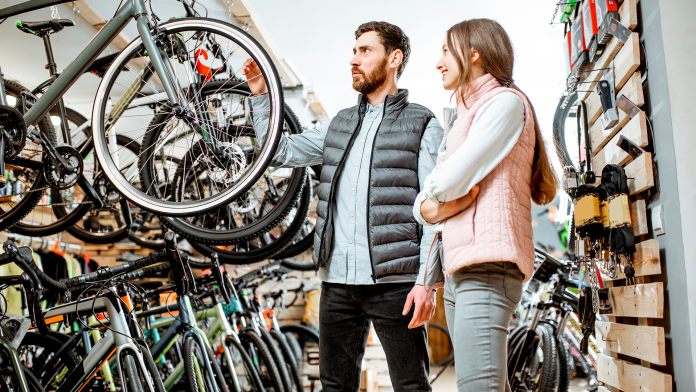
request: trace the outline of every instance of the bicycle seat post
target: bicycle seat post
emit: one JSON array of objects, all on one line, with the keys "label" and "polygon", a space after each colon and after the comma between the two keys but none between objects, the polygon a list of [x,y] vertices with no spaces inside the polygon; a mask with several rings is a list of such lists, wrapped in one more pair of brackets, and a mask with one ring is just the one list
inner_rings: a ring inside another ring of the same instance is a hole
[{"label": "bicycle seat post", "polygon": [[[51,78],[55,80],[59,75],[50,39],[51,31],[47,30],[40,35],[43,41],[47,59],[47,64],[45,67],[49,72]],[[70,132],[63,98],[61,97],[57,104],[58,109],[61,120],[61,129],[63,137],[63,141],[68,144],[72,145],[71,135]]]}]

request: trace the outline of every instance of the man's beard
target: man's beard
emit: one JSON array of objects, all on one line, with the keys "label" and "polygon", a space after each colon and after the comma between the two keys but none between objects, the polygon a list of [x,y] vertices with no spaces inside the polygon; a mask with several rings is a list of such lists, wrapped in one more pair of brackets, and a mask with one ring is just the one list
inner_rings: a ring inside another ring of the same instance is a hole
[{"label": "man's beard", "polygon": [[355,67],[352,68],[352,72],[360,72],[363,76],[363,80],[354,80],[352,85],[355,90],[363,95],[367,95],[373,92],[381,86],[383,85],[387,78],[388,72],[388,63],[386,55],[382,62],[375,67],[368,75]]}]

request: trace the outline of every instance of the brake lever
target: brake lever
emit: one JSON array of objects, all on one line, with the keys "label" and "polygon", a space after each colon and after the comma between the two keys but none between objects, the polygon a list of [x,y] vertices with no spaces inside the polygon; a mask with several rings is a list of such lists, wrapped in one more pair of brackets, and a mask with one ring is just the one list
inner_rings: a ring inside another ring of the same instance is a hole
[{"label": "brake lever", "polygon": [[217,253],[213,253],[211,256],[212,268],[213,275],[217,281],[218,285],[226,303],[231,306],[232,302],[223,277],[220,267],[219,258]]},{"label": "brake lever", "polygon": [[189,291],[189,287],[191,284],[188,277],[184,262],[177,248],[176,238],[173,232],[169,231],[164,235],[165,243],[165,253],[170,263],[175,280],[176,286],[176,292],[179,296],[187,294]]}]

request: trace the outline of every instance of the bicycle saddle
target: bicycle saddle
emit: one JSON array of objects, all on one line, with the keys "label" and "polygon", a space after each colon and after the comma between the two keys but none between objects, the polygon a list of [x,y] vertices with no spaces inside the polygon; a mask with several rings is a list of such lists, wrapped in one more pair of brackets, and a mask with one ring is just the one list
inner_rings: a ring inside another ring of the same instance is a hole
[{"label": "bicycle saddle", "polygon": [[16,24],[17,28],[21,31],[41,37],[48,34],[56,33],[62,30],[66,27],[70,27],[75,26],[75,22],[69,19],[60,19],[54,20],[33,22],[17,21]]}]

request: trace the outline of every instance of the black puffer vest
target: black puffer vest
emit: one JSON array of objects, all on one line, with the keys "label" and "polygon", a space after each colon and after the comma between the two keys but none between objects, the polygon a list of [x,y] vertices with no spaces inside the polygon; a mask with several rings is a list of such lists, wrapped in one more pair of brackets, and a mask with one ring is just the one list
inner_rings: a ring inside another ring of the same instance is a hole
[{"label": "black puffer vest", "polygon": [[[419,191],[418,170],[418,158],[421,139],[428,122],[435,116],[424,106],[408,103],[408,90],[400,90],[396,96],[388,95],[385,101],[383,117],[376,134],[371,157],[369,187],[366,201],[368,236],[372,269],[372,277],[375,282],[415,281],[420,267],[420,241],[422,229],[412,216],[412,206]],[[367,100],[361,95],[357,106],[340,111],[329,125],[324,144],[322,168],[317,192],[318,198],[313,260],[317,268],[324,265],[331,255],[334,244],[334,218],[336,214],[336,189],[350,149],[359,133],[366,110]]]}]

